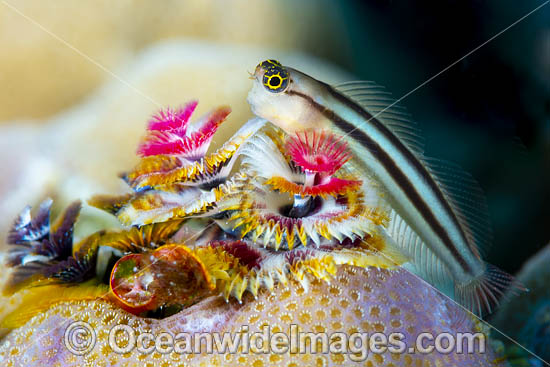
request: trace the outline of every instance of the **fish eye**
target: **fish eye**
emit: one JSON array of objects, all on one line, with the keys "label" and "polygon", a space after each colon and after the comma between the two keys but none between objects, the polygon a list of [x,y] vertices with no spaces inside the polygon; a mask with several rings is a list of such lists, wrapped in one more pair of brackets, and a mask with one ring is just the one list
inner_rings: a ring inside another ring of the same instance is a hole
[{"label": "fish eye", "polygon": [[278,61],[273,59],[269,59],[264,61],[257,65],[256,69],[260,68],[267,69],[274,67],[278,67],[282,68],[282,64]]},{"label": "fish eye", "polygon": [[266,89],[270,92],[275,93],[280,93],[284,91],[287,87],[289,83],[289,74],[287,70],[280,66],[272,66],[265,71],[263,78],[263,84]]}]

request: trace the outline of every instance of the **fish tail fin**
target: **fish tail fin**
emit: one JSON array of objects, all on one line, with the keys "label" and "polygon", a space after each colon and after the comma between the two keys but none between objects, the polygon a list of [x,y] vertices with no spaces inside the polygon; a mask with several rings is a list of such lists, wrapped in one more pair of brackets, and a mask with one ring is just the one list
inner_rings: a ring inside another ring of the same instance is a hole
[{"label": "fish tail fin", "polygon": [[492,312],[502,303],[506,301],[511,297],[528,290],[522,283],[518,281],[511,275],[490,264],[486,264],[485,271],[480,275],[469,282],[464,284],[456,284],[455,289],[455,294],[457,301],[476,315],[481,317]]}]

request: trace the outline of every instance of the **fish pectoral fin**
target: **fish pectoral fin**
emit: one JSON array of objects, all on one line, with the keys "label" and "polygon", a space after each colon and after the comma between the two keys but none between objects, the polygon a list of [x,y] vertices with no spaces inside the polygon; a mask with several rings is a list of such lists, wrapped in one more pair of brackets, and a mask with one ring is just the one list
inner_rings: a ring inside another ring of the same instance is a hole
[{"label": "fish pectoral fin", "polygon": [[396,212],[392,210],[390,222],[387,229],[388,235],[398,248],[408,256],[410,260],[405,269],[409,270],[446,294],[452,294],[454,283],[453,278],[446,266],[433,252],[427,245],[404,220]]}]

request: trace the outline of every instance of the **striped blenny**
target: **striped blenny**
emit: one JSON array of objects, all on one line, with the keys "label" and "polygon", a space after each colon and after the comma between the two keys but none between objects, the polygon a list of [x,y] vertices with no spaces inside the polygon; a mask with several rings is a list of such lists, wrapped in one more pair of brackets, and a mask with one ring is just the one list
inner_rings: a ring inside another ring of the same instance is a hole
[{"label": "striped blenny", "polygon": [[362,174],[377,182],[392,208],[391,221],[387,229],[390,236],[410,258],[416,270],[429,282],[441,288],[450,283],[452,294],[456,300],[478,314],[491,312],[508,288],[523,289],[511,276],[483,261],[479,251],[490,239],[490,227],[483,195],[472,177],[457,167],[425,156],[422,149],[421,138],[416,127],[402,107],[396,105],[384,88],[372,82],[350,82],[332,86],[274,60],[266,60],[259,64],[251,78],[255,81],[247,99],[254,114],[266,119],[290,134],[306,130],[325,129],[342,136],[355,154],[353,161]]}]

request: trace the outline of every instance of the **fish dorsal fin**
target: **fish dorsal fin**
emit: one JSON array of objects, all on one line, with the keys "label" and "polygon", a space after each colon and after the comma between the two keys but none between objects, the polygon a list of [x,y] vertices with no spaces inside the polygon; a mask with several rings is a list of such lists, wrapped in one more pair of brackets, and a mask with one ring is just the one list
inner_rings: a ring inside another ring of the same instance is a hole
[{"label": "fish dorsal fin", "polygon": [[410,266],[405,267],[446,294],[451,295],[453,294],[454,285],[453,278],[446,266],[433,252],[398,213],[392,210],[390,214],[390,220],[387,228],[387,232],[390,237],[403,252],[411,258]]},{"label": "fish dorsal fin", "polygon": [[418,159],[425,163],[432,176],[437,182],[448,199],[463,229],[468,237],[468,241],[473,251],[479,254],[484,254],[490,244],[492,236],[486,201],[483,192],[473,177],[454,164],[424,156],[423,139],[420,129],[403,107],[399,106],[384,87],[370,81],[352,81],[333,86],[336,90],[353,100],[375,116],[382,122],[414,152]]},{"label": "fish dorsal fin", "polygon": [[391,93],[387,92],[384,87],[377,84],[371,81],[351,81],[340,84],[334,86],[335,89],[360,105],[382,122],[414,152],[421,156],[424,151],[424,139],[416,123],[410,119],[410,115],[405,108],[397,104],[395,99],[391,97]]},{"label": "fish dorsal fin", "polygon": [[478,256],[486,254],[492,239],[492,234],[486,199],[483,191],[475,179],[456,164],[435,158],[423,157],[423,162],[432,176],[448,199],[451,206],[468,238],[468,242],[474,251]]}]

